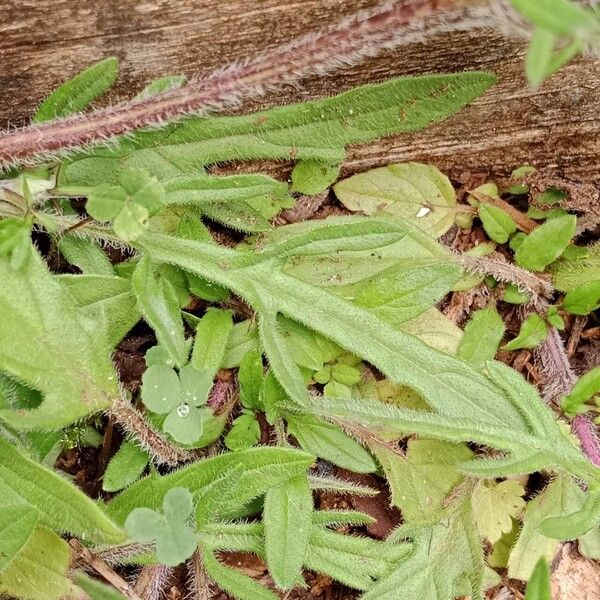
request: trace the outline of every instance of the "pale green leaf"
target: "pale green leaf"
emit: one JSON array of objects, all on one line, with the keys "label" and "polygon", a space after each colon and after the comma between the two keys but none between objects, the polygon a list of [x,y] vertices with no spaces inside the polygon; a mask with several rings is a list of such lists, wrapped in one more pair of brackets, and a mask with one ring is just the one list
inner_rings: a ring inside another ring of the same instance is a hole
[{"label": "pale green leaf", "polygon": [[123,540],[124,536],[123,532],[105,513],[100,507],[66,479],[26,457],[12,444],[0,437],[0,501],[2,505],[15,505],[32,507],[37,511],[39,522],[58,531],[66,531],[78,536],[83,540],[100,543],[104,542],[115,543]]},{"label": "pale green leaf", "polygon": [[37,524],[38,518],[37,512],[34,508],[27,505],[17,505],[13,506],[4,506],[0,512],[0,578],[2,573],[6,571],[19,552],[28,541],[32,535]]},{"label": "pale green leaf", "polygon": [[116,217],[122,209],[127,199],[127,193],[121,188],[116,186],[105,184],[101,184],[89,191],[86,207],[88,214],[98,221],[105,222],[110,221]]},{"label": "pale green leaf", "polygon": [[144,373],[142,380],[142,388],[141,397],[146,407],[152,411],[161,414],[165,414],[176,408],[182,401],[182,392],[179,378],[173,369],[165,365],[156,364],[149,367]]},{"label": "pale green leaf", "polygon": [[541,28],[536,28],[533,32],[527,52],[526,61],[526,72],[529,82],[532,87],[536,87],[540,85],[549,74],[549,67],[555,42],[555,37],[552,32]]},{"label": "pale green leaf", "polygon": [[157,276],[153,264],[148,256],[144,256],[137,265],[132,278],[132,287],[137,299],[137,304],[145,319],[155,331],[159,344],[166,349],[176,366],[181,367],[187,362],[189,350],[185,337],[181,315],[174,289],[168,280]]},{"label": "pale green leaf", "polygon": [[270,488],[281,484],[294,476],[305,473],[314,460],[312,456],[298,450],[289,448],[259,447],[233,453],[223,454],[191,464],[165,476],[151,475],[133,484],[107,505],[107,512],[118,522],[123,522],[127,516],[135,507],[146,507],[157,510],[161,507],[164,495],[171,487],[184,487],[196,494],[228,470],[240,465],[243,469],[236,500],[240,503],[245,503],[264,493]]},{"label": "pale green leaf", "polygon": [[216,374],[222,363],[225,355],[227,339],[233,326],[232,315],[230,311],[214,308],[210,308],[205,314],[198,323],[196,330],[196,335],[191,358],[191,364],[197,369],[201,369],[206,370],[212,377]]},{"label": "pale green leaf", "polygon": [[362,600],[398,600],[398,590],[402,590],[402,596],[408,598],[434,600],[453,600],[458,595],[463,595],[463,590],[459,591],[459,586],[465,586],[470,598],[480,600],[483,596],[484,563],[482,549],[473,520],[470,507],[470,499],[463,493],[462,497],[453,505],[448,508],[444,517],[440,522],[420,527],[403,527],[394,535],[395,539],[412,538],[414,546],[413,552],[384,578],[373,586],[362,596]]},{"label": "pale green leaf", "polygon": [[239,159],[288,159],[292,156],[301,160],[319,160],[335,165],[344,159],[346,145],[365,142],[384,135],[418,130],[450,115],[488,89],[495,81],[494,76],[486,73],[471,72],[458,74],[395,79],[381,84],[358,88],[336,97],[277,108],[243,116],[208,118],[191,117],[158,130],[139,131],[121,139],[115,147],[88,150],[64,162],[59,173],[57,187],[60,193],[67,192],[74,195],[85,195],[91,186],[106,182],[115,184],[120,169],[130,166],[143,166],[161,180],[197,172],[205,165]]},{"label": "pale green leaf", "polygon": [[372,457],[364,447],[338,427],[325,421],[306,414],[290,414],[285,415],[289,434],[293,435],[303,449],[340,467],[358,473],[368,473],[373,472],[378,468]]},{"label": "pale green leaf", "polygon": [[433,166],[417,163],[401,163],[386,166],[355,175],[338,183],[334,187],[335,194],[345,207],[353,211],[359,211],[369,214],[384,214],[404,218],[436,237],[443,235],[454,222],[457,209],[455,192],[448,178]]},{"label": "pale green leaf", "polygon": [[384,447],[373,445],[372,450],[381,464],[391,490],[393,504],[401,509],[404,521],[412,523],[426,521],[438,517],[442,510],[443,502],[455,486],[460,483],[463,478],[458,466],[472,457],[472,452],[465,446],[437,440],[414,439],[409,441],[406,458]]},{"label": "pale green leaf", "polygon": [[554,286],[560,291],[569,291],[580,286],[599,279],[598,273],[600,273],[600,241],[589,246],[586,252],[575,257],[568,257],[564,256],[551,265]]},{"label": "pale green leaf", "polygon": [[550,563],[559,544],[557,540],[549,538],[541,534],[538,530],[539,525],[548,517],[568,514],[581,507],[583,494],[569,477],[557,477],[547,486],[545,490],[528,503],[525,512],[522,530],[510,554],[508,565],[508,571],[509,577],[525,580],[529,579],[538,560],[543,557]]},{"label": "pale green leaf", "polygon": [[55,533],[46,527],[36,527],[25,545],[11,563],[8,569],[0,575],[0,591],[23,600],[57,600],[61,599],[73,591],[73,586],[68,578],[68,572],[71,560],[71,552],[68,544]]},{"label": "pale green leaf", "polygon": [[301,475],[291,479],[282,485],[268,490],[265,497],[263,516],[265,531],[265,544],[267,563],[271,576],[280,589],[290,589],[300,580],[302,567],[308,546],[311,529],[313,506],[312,494],[306,475]]},{"label": "pale green leaf", "polygon": [[498,483],[479,482],[474,489],[471,497],[474,516],[479,534],[493,544],[499,540],[502,534],[510,532],[512,528],[512,518],[518,517],[526,505],[522,497],[525,491],[522,485],[514,480],[506,480]]},{"label": "pale green leaf", "polygon": [[82,71],[59,87],[42,102],[33,118],[33,122],[37,123],[73,114],[83,110],[94,100],[110,89],[116,80],[118,73],[118,60],[114,56],[100,61]]},{"label": "pale green leaf", "polygon": [[458,349],[457,356],[468,362],[477,369],[482,369],[487,361],[495,359],[494,358],[504,334],[504,323],[494,306],[475,311],[465,327],[463,336]]},{"label": "pale green leaf", "polygon": [[60,239],[58,246],[61,253],[68,262],[78,267],[82,273],[86,274],[106,276],[114,276],[114,270],[107,256],[99,245],[95,242],[89,239],[79,237],[74,234],[68,234]]},{"label": "pale green leaf", "polygon": [[309,195],[314,195],[322,193],[334,183],[339,175],[341,165],[337,164],[332,165],[316,160],[300,160],[291,172],[291,191]]},{"label": "pale green leaf", "polygon": [[122,489],[135,482],[141,475],[150,461],[148,453],[133,442],[124,441],[117,452],[113,456],[109,462],[103,476],[103,490],[109,492],[114,492]]},{"label": "pale green leaf", "polygon": [[110,348],[114,348],[140,319],[141,314],[137,307],[136,298],[133,292],[131,282],[123,277],[94,275],[72,275],[64,274],[56,277],[74,299],[79,307],[85,310],[87,318],[98,320],[98,328],[105,327],[107,341]]},{"label": "pale green leaf", "polygon": [[259,423],[253,413],[245,412],[234,420],[231,428],[225,438],[224,442],[227,448],[233,451],[237,451],[246,449],[254,445],[259,441],[261,432]]},{"label": "pale green leaf", "polygon": [[28,411],[0,410],[0,420],[19,429],[47,429],[63,427],[94,412],[106,409],[119,395],[116,373],[110,359],[110,351],[104,327],[85,316],[68,292],[50,273],[38,253],[33,250],[25,268],[15,272],[6,257],[0,257],[0,315],[0,370],[41,393],[43,400],[39,407]]},{"label": "pale green leaf", "polygon": [[556,260],[563,252],[571,240],[576,231],[576,217],[572,215],[563,215],[546,221],[529,234],[515,252],[515,260],[518,266],[534,271],[543,271],[546,266]]},{"label": "pale green leaf", "polygon": [[135,97],[136,100],[140,100],[152,97],[152,96],[176,89],[182,87],[186,82],[186,77],[181,75],[175,75],[173,76],[165,76],[154,80],[144,87],[142,91]]},{"label": "pale green leaf", "polygon": [[147,208],[139,204],[131,202],[126,202],[120,210],[114,219],[113,227],[116,235],[126,242],[131,242],[141,235],[148,226],[148,221],[150,214]]},{"label": "pale green leaf", "polygon": [[240,400],[243,406],[248,409],[255,410],[260,407],[259,397],[264,378],[262,356],[258,350],[249,350],[243,357],[240,362],[238,374],[238,378],[240,390]]}]

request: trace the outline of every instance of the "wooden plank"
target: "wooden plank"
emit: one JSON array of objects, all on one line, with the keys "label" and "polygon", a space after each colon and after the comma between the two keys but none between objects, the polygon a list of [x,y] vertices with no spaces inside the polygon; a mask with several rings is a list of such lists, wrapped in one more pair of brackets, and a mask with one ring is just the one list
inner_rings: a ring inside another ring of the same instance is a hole
[{"label": "wooden plank", "polygon": [[[374,0],[162,0],[9,0],[0,17],[0,125],[23,125],[42,98],[60,82],[95,60],[111,55],[121,58],[122,76],[107,101],[114,102],[130,97],[155,76],[178,73],[197,77],[231,61],[272,49],[295,37],[336,22],[342,16],[378,3]],[[524,163],[547,167],[573,180],[599,182],[598,156],[600,145],[600,61],[580,58],[536,90],[529,90],[523,76],[523,45],[487,30],[448,34],[405,46],[329,76],[308,78],[300,85],[270,95],[260,102],[263,107],[336,93],[357,85],[402,75],[482,69],[493,71],[499,76],[499,85],[454,117],[427,130],[349,150],[346,173],[389,162],[416,159],[434,162],[456,177],[465,170],[486,171],[503,174]]]}]

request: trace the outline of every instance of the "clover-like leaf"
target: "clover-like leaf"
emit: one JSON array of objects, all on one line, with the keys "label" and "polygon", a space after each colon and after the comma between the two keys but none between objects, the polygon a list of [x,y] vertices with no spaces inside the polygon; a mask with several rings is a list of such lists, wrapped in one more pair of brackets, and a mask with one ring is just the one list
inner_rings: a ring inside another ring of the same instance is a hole
[{"label": "clover-like leaf", "polygon": [[180,380],[175,370],[165,365],[154,364],[145,371],[142,380],[142,400],[148,409],[159,414],[164,414],[168,413],[177,407],[181,402],[182,397]]},{"label": "clover-like leaf", "polygon": [[191,556],[196,549],[197,543],[194,531],[187,523],[193,509],[192,495],[187,488],[175,487],[166,492],[163,502],[163,515],[148,508],[136,508],[129,515],[125,523],[125,528],[131,538],[140,543],[156,542],[156,555],[159,562],[169,566],[176,566]]},{"label": "clover-like leaf", "polygon": [[212,411],[208,408],[199,409],[184,403],[179,405],[176,409],[170,412],[163,424],[163,430],[170,435],[178,442],[184,444],[191,444],[197,441],[203,433],[204,427],[204,423],[213,415]]},{"label": "clover-like leaf", "polygon": [[213,384],[213,379],[209,371],[204,369],[197,369],[191,365],[186,365],[180,370],[179,375],[181,391],[181,401],[191,406],[198,407],[206,403],[208,396]]}]

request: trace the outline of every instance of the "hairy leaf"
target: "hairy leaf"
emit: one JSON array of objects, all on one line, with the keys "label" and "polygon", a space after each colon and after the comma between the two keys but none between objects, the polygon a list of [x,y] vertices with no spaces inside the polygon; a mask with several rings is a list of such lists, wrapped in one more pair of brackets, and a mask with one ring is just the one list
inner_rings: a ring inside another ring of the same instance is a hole
[{"label": "hairy leaf", "polygon": [[223,361],[226,349],[226,342],[233,325],[231,312],[219,309],[210,308],[198,323],[196,330],[196,336],[191,358],[191,364],[197,369],[202,369],[207,371],[212,377],[216,374]]},{"label": "hairy leaf", "polygon": [[62,85],[45,99],[39,107],[33,119],[34,124],[60,117],[64,117],[82,111],[94,100],[110,89],[116,80],[118,73],[118,60],[114,57],[109,57],[90,66]]},{"label": "hairy leaf", "polygon": [[103,477],[103,491],[112,492],[118,491],[128,486],[137,480],[147,466],[150,460],[148,453],[133,442],[124,441],[117,452],[113,456],[108,464]]},{"label": "hairy leaf", "polygon": [[377,85],[361,87],[332,98],[272,109],[243,116],[207,118],[191,117],[157,131],[139,131],[119,141],[116,147],[86,151],[63,163],[58,176],[57,187],[61,192],[66,188],[72,195],[84,195],[91,185],[116,181],[120,169],[133,165],[146,167],[161,180],[196,172],[203,166],[224,161],[247,159],[286,159],[293,158],[324,161],[332,165],[343,161],[345,145],[368,141],[387,134],[414,131],[448,116],[489,88],[496,81],[492,74],[471,72],[452,75],[439,75],[411,78],[400,78]]},{"label": "hairy leaf", "polygon": [[121,529],[107,516],[103,510],[82,492],[67,480],[23,455],[16,447],[0,437],[0,503],[5,506],[29,506],[37,511],[39,522],[58,531],[67,531],[91,542],[110,542],[115,543],[123,540],[124,535]]},{"label": "hairy leaf", "polygon": [[46,429],[62,427],[94,412],[108,408],[119,395],[115,370],[110,360],[109,349],[104,328],[86,316],[63,286],[50,274],[38,253],[33,250],[26,266],[18,271],[12,269],[6,257],[0,257],[0,278],[3,282],[0,291],[0,369],[43,395],[43,401],[39,407],[27,411],[7,409],[0,410],[0,421],[4,421],[12,427],[26,429]]},{"label": "hairy leaf", "polygon": [[525,596],[524,600],[552,600],[551,596],[550,577],[550,569],[542,556],[538,561],[527,584],[525,592]]},{"label": "hairy leaf", "polygon": [[477,369],[482,369],[488,361],[493,360],[495,356],[504,333],[504,323],[494,306],[474,312],[469,321],[465,327],[464,334],[459,346],[457,356],[468,362]]},{"label": "hairy leaf", "polygon": [[548,332],[548,327],[545,321],[536,313],[531,313],[522,324],[518,336],[502,347],[506,350],[515,350],[523,348],[531,349],[535,347],[547,338]]},{"label": "hairy leaf", "polygon": [[281,486],[271,488],[266,492],[263,516],[265,531],[265,546],[267,562],[269,571],[275,582],[282,589],[291,589],[301,578],[301,570],[307,551],[311,529],[313,506],[312,494],[306,475],[299,475],[289,480]]}]

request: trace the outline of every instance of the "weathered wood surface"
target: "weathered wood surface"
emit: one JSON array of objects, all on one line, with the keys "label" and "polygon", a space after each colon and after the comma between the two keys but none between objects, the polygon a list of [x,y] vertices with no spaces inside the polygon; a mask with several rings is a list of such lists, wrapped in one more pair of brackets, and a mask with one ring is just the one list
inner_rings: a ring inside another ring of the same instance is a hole
[{"label": "weathered wood surface", "polygon": [[[356,10],[377,4],[372,0],[80,0],[3,0],[0,10],[0,126],[25,124],[40,100],[61,81],[92,62],[112,54],[119,57],[123,69],[119,83],[108,99],[113,102],[130,97],[152,78],[166,74],[200,75],[231,61],[272,48],[295,37],[327,25]],[[309,77],[301,85],[269,95],[260,102],[266,106],[336,93],[358,84],[379,81],[392,76],[480,69],[496,72],[501,83],[456,116],[423,132],[390,138],[375,144],[350,149],[346,172],[394,161],[416,159],[434,162],[455,176],[466,170],[504,174],[516,166],[527,163],[548,167],[574,180],[600,181],[600,61],[580,58],[534,92],[526,86],[523,74],[523,45],[492,32],[478,31],[452,34],[384,52],[380,56],[326,77]]]}]

